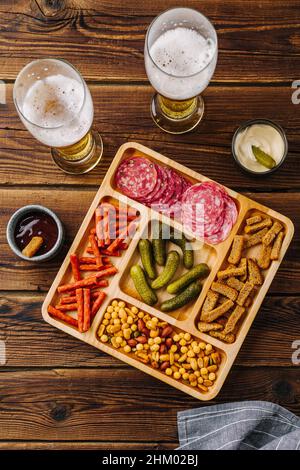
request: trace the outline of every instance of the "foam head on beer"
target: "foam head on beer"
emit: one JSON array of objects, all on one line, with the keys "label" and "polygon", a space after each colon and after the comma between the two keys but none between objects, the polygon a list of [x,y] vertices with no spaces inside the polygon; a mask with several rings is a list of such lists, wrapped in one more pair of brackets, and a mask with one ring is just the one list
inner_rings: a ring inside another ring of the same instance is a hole
[{"label": "foam head on beer", "polygon": [[63,147],[71,145],[77,142],[84,136],[85,136],[91,127],[93,119],[93,105],[90,93],[85,83],[73,69],[70,71],[70,65],[62,62],[53,67],[53,73],[49,72],[49,67],[45,66],[43,71],[36,71],[28,70],[25,76],[20,79],[19,87],[23,87],[22,96],[18,103],[18,107],[21,112],[20,116],[27,129],[40,141],[46,145],[53,147]]},{"label": "foam head on beer", "polygon": [[192,16],[189,22],[180,21],[174,22],[170,22],[170,29],[167,28],[167,21],[163,21],[165,15],[171,15],[173,11],[167,11],[157,20],[162,22],[159,27],[155,28],[155,21],[152,27],[145,45],[145,64],[148,77],[152,85],[157,92],[166,97],[175,100],[185,100],[199,95],[207,86],[216,66],[217,54],[217,45],[215,40],[211,37],[204,36],[198,28],[192,26]]}]

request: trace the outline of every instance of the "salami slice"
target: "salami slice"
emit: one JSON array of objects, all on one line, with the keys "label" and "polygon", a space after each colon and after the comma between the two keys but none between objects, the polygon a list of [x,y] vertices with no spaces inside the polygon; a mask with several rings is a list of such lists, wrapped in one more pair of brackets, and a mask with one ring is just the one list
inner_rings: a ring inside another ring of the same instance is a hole
[{"label": "salami slice", "polygon": [[159,190],[159,192],[158,190],[152,199],[151,197],[151,204],[159,203],[161,200],[162,196],[165,192],[168,184],[168,176],[166,171],[164,167],[159,167],[160,174],[161,178],[161,186]]},{"label": "salami slice", "polygon": [[226,208],[225,213],[224,220],[221,228],[217,233],[210,236],[206,236],[205,239],[208,243],[213,244],[217,244],[222,242],[227,239],[232,229],[233,224],[232,223],[232,216],[231,211]]},{"label": "salami slice", "polygon": [[171,176],[173,180],[174,184],[174,195],[173,204],[177,203],[176,202],[181,200],[183,187],[183,180],[181,176],[178,173],[171,169]]},{"label": "salami slice", "polygon": [[153,199],[155,199],[156,195],[161,193],[163,191],[162,189],[164,185],[165,178],[160,166],[155,164],[154,163],[157,174],[157,179],[156,184],[152,191],[147,195],[143,197],[138,197],[137,200],[147,205],[150,204]]},{"label": "salami slice", "polygon": [[160,204],[167,204],[172,198],[174,193],[174,189],[175,187],[171,172],[171,170],[167,168],[164,168],[165,173],[167,178],[165,190],[162,194],[160,198],[157,202]]},{"label": "salami slice", "polygon": [[118,168],[115,179],[117,187],[127,196],[135,199],[144,197],[153,191],[157,181],[157,173],[155,165],[148,159],[141,157],[135,157],[124,160]]},{"label": "salami slice", "polygon": [[[233,199],[226,192],[225,188],[211,181],[208,181],[203,183],[199,183],[188,188],[184,193],[182,199],[184,203],[182,213],[182,221],[186,228],[192,232],[196,236],[205,239],[208,243],[215,244],[220,243],[226,239],[229,235],[231,230],[237,219],[238,213],[236,205]],[[202,206],[204,210],[197,210],[198,205]]]}]

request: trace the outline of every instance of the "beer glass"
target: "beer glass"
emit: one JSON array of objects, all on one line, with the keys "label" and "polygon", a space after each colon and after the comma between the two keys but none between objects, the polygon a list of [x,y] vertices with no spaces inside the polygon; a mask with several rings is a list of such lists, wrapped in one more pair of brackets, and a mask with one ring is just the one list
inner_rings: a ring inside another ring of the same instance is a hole
[{"label": "beer glass", "polygon": [[31,134],[38,140],[51,148],[51,153],[54,161],[65,173],[78,174],[86,173],[95,167],[101,159],[103,148],[102,140],[97,131],[91,129],[94,113],[93,104],[90,92],[82,76],[71,64],[64,60],[47,58],[31,62],[24,67],[18,75],[13,88],[13,97],[16,109],[22,122]]},{"label": "beer glass", "polygon": [[216,67],[217,57],[217,35],[213,26],[207,18],[198,11],[188,8],[173,8],[164,12],[154,19],[147,31],[144,52],[146,73],[151,84],[156,91],[151,102],[151,114],[154,121],[160,128],[169,133],[178,134],[190,131],[196,127],[202,118],[204,111],[204,102],[200,94],[207,87]]}]

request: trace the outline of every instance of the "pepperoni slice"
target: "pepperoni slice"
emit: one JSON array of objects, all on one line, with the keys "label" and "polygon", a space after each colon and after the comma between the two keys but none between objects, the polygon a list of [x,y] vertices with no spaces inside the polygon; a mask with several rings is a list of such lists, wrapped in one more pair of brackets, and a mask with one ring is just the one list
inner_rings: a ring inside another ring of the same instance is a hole
[{"label": "pepperoni slice", "polygon": [[148,195],[152,192],[156,185],[157,179],[157,173],[155,165],[148,159],[141,157],[132,157],[134,158],[127,159],[122,162],[118,168],[115,179],[117,187],[127,196],[136,199],[144,197]]}]

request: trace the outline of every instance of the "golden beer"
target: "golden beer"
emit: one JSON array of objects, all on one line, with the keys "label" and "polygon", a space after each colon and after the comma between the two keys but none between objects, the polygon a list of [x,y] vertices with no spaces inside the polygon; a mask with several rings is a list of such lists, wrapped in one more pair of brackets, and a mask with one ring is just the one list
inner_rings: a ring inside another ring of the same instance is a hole
[{"label": "golden beer", "polygon": [[30,63],[21,70],[14,85],[14,101],[21,120],[34,137],[44,144],[50,146],[52,156],[56,164],[67,173],[78,174],[90,171],[101,159],[103,147],[100,135],[91,129],[94,112],[93,104],[89,89],[79,72],[68,62],[58,59],[41,59]]},{"label": "golden beer", "polygon": [[159,127],[168,132],[176,134],[188,132],[198,125],[203,115],[204,109],[204,102],[200,94],[207,86],[215,69],[217,58],[217,35],[212,25],[207,18],[197,11],[187,8],[174,8],[164,12],[154,19],[147,32],[145,44],[145,66],[148,77],[153,87],[157,92],[154,96],[151,103],[151,114],[154,121]]}]

